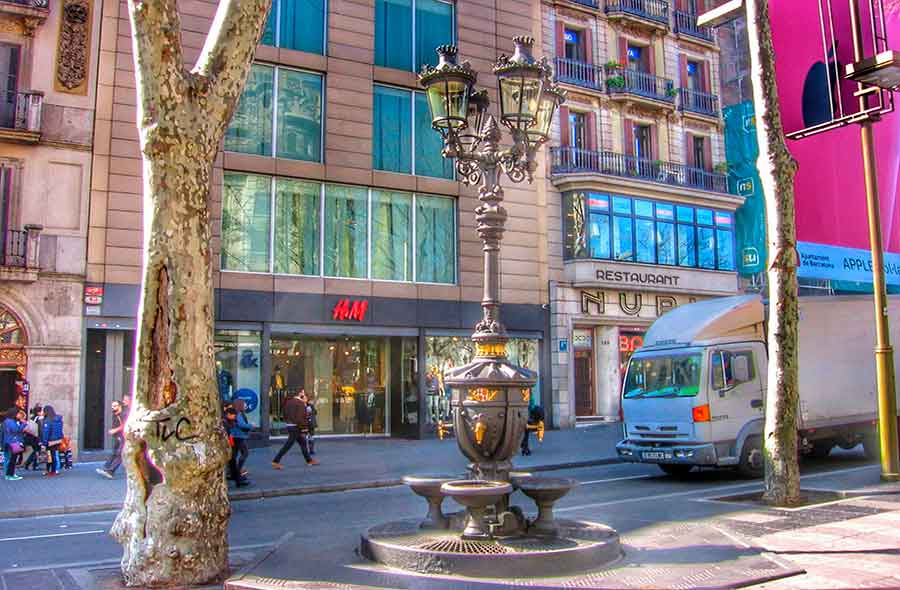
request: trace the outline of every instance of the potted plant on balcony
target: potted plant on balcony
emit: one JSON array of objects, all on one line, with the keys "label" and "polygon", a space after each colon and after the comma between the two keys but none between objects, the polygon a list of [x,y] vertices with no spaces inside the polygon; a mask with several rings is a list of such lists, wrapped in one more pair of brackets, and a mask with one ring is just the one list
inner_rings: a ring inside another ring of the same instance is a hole
[{"label": "potted plant on balcony", "polygon": [[728,174],[729,167],[727,162],[720,162],[715,164],[713,168],[714,172],[725,175]]},{"label": "potted plant on balcony", "polygon": [[667,97],[672,98],[676,97],[678,93],[678,89],[673,86],[668,86],[665,93]]}]

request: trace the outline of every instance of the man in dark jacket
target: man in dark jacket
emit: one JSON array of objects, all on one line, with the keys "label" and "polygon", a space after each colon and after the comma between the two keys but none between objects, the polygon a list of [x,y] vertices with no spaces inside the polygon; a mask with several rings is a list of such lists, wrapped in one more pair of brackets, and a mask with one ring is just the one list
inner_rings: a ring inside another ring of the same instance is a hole
[{"label": "man in dark jacket", "polygon": [[114,400],[111,404],[112,416],[112,429],[108,430],[108,434],[114,436],[114,447],[103,467],[95,470],[98,474],[108,479],[112,479],[116,471],[121,464],[122,460],[121,454],[124,441],[124,414],[122,404],[118,401]]},{"label": "man in dark jacket", "polygon": [[272,461],[273,469],[283,469],[280,460],[296,441],[308,465],[317,465],[318,461],[312,458],[309,451],[307,438],[310,430],[310,416],[307,410],[308,399],[302,387],[295,397],[288,398],[285,402],[283,408],[283,414],[287,427],[288,439]]}]

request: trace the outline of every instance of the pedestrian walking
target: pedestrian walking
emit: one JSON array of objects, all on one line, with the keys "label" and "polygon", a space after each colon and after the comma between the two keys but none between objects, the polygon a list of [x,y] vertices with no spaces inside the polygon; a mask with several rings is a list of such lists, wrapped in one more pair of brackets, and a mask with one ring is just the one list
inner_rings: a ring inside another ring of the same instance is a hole
[{"label": "pedestrian walking", "polygon": [[48,454],[47,469],[45,476],[57,476],[61,467],[60,456],[60,447],[63,443],[64,434],[63,423],[63,417],[57,414],[51,405],[44,405],[44,426],[41,438],[44,447],[46,447]]},{"label": "pedestrian walking", "polygon": [[102,467],[95,470],[98,474],[111,480],[122,461],[121,454],[124,441],[124,420],[122,403],[114,400],[111,404],[112,416],[112,428],[108,430],[108,434],[114,437],[113,450]]},{"label": "pedestrian walking", "polygon": [[243,469],[244,464],[249,454],[249,450],[246,441],[252,428],[245,415],[246,403],[242,400],[238,399],[225,408],[225,421],[232,449],[232,453],[229,462],[229,479],[234,480],[237,487],[242,487],[250,484]]},{"label": "pedestrian walking", "polygon": [[299,445],[307,465],[318,465],[318,461],[311,457],[308,446],[309,424],[309,415],[307,411],[307,404],[308,400],[305,391],[301,388],[294,397],[289,398],[285,401],[283,411],[284,418],[288,425],[286,429],[288,434],[288,439],[272,461],[272,467],[279,470],[283,468],[280,461],[295,442]]},{"label": "pedestrian walking", "polygon": [[25,451],[24,442],[24,424],[26,420],[26,413],[17,407],[12,407],[7,411],[2,426],[4,463],[5,465],[5,479],[11,481],[21,480],[23,478],[15,474],[16,463],[20,456]]},{"label": "pedestrian walking", "polygon": [[307,438],[309,452],[311,456],[315,454],[315,432],[317,428],[317,410],[314,403],[311,399],[307,399],[307,404],[306,404],[309,429],[309,434]]},{"label": "pedestrian walking", "polygon": [[[534,406],[529,411],[529,416],[527,424],[533,426],[544,420],[545,416],[542,406]],[[530,436],[531,430],[526,427],[521,444],[521,454],[524,456],[528,456],[532,454],[530,447]]]},{"label": "pedestrian walking", "polygon": [[44,413],[42,404],[37,404],[32,408],[31,417],[25,425],[25,434],[24,438],[26,447],[31,449],[31,453],[26,460],[22,469],[28,470],[31,465],[33,471],[38,471],[41,454],[41,435]]}]

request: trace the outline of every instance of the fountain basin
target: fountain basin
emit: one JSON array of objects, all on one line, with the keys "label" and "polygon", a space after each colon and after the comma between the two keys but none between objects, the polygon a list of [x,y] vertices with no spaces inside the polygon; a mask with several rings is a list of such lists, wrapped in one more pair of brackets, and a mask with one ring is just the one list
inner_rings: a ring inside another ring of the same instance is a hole
[{"label": "fountain basin", "polygon": [[538,508],[538,516],[529,527],[529,533],[552,536],[558,535],[558,527],[554,521],[552,509],[554,504],[574,487],[578,485],[578,481],[572,478],[535,477],[534,476],[518,480],[518,488],[527,496],[534,501]]},{"label": "fountain basin", "polygon": [[409,475],[402,478],[403,482],[416,494],[424,498],[427,502],[429,507],[426,516],[420,523],[421,528],[447,529],[449,525],[449,519],[443,513],[441,507],[444,497],[441,491],[441,486],[446,483],[458,480],[458,476],[444,475]]},{"label": "fountain basin", "polygon": [[467,508],[468,516],[466,526],[462,534],[462,539],[487,539],[491,536],[483,528],[485,509],[498,503],[513,491],[512,485],[506,482],[478,480],[457,480],[444,483],[441,487],[441,493],[452,498]]}]

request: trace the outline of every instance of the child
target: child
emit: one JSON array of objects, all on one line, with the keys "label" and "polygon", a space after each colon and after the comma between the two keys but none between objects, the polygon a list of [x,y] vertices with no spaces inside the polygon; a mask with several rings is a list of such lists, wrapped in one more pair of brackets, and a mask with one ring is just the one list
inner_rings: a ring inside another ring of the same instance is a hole
[{"label": "child", "polygon": [[[236,400],[234,404],[225,405],[224,414],[224,426],[229,436],[229,440],[232,450],[228,466],[228,478],[234,481],[237,487],[243,487],[250,484],[241,469],[248,452],[245,440],[250,428],[245,417],[241,419],[239,411],[236,407],[239,401],[243,405],[243,400]],[[238,457],[241,452],[243,456],[239,461]]]}]

